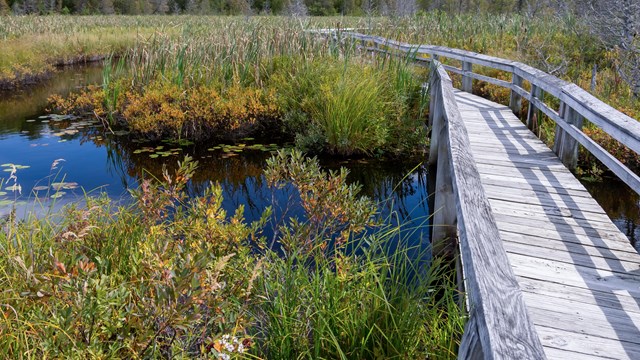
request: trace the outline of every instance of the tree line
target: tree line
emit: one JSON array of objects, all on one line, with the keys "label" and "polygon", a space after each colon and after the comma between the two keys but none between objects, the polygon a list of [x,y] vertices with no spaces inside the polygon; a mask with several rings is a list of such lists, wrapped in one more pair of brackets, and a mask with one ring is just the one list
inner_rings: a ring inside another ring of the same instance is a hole
[{"label": "tree line", "polygon": [[527,17],[548,16],[571,16],[583,18],[591,32],[599,37],[607,48],[618,50],[620,55],[618,71],[622,78],[628,83],[636,96],[640,96],[640,0],[0,0],[0,14],[105,14],[221,14],[230,15],[279,14],[300,16],[345,15],[364,15],[409,16],[421,11],[432,11],[437,10],[452,14],[473,13],[517,13]]},{"label": "tree line", "polygon": [[[599,4],[626,1],[624,0],[572,0],[568,1],[556,0],[0,0],[0,14],[50,14],[54,13],[71,14],[203,14],[282,14],[305,15],[392,15],[405,16],[420,11],[440,10],[451,13],[484,12],[499,13],[519,13],[532,16],[550,12],[579,12],[584,8]],[[638,0],[625,0],[633,2]]]}]

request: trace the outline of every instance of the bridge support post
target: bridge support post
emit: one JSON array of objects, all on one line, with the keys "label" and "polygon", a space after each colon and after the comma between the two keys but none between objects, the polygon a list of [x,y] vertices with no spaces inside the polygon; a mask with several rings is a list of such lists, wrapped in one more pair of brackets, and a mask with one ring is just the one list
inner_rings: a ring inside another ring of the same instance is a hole
[{"label": "bridge support post", "polygon": [[[449,131],[445,113],[442,89],[442,80],[436,76],[432,76],[430,82],[430,114],[429,121],[431,128],[431,136],[429,162],[431,173],[435,173],[435,185],[433,189],[433,210],[431,240],[433,256],[450,260],[454,257],[457,234],[457,219],[454,194],[451,173],[452,172],[448,137]],[[439,62],[435,61],[433,66],[439,66]]]},{"label": "bridge support post", "polygon": [[530,130],[535,132],[537,128],[538,122],[539,121],[538,117],[539,115],[536,107],[534,104],[534,99],[541,100],[542,94],[542,90],[537,87],[536,85],[532,84],[531,87],[531,100],[529,104],[527,119],[526,125]]},{"label": "bridge support post", "polygon": [[[473,78],[469,76],[465,76],[463,73],[462,78],[462,90],[469,93],[472,93],[473,79]],[[472,72],[472,63],[468,62],[462,62],[462,68],[463,72]]]},{"label": "bridge support post", "polygon": [[463,360],[479,360],[484,359],[484,355],[480,338],[477,326],[477,316],[474,310],[472,309],[471,315],[465,327],[458,354],[458,359]]},{"label": "bridge support post", "polygon": [[451,173],[452,169],[450,165],[450,154],[448,150],[448,124],[442,123],[440,127],[438,143],[438,152],[436,170],[436,182],[434,196],[434,203],[432,223],[432,233],[431,240],[433,256],[449,260],[454,258],[457,234],[457,219],[454,193]]},{"label": "bridge support post", "polygon": [[430,146],[429,150],[430,152],[428,162],[430,166],[434,166],[437,164],[438,154],[438,147],[440,131],[442,126],[443,119],[442,108],[442,100],[438,90],[440,85],[439,82],[440,80],[432,77],[430,81],[430,101],[429,126],[431,130]]},{"label": "bridge support post", "polygon": [[[509,106],[514,114],[519,116],[521,112],[522,106],[522,99],[519,93],[512,89],[510,96],[510,102]],[[522,87],[523,80],[520,76],[513,73],[512,76],[512,85]]]},{"label": "bridge support post", "polygon": [[[563,130],[560,126],[556,125],[554,144],[553,150],[558,156],[566,167],[570,170],[574,171],[577,165],[579,144],[574,138]],[[583,120],[582,116],[569,106],[562,102],[560,105],[559,113],[564,121],[568,124],[572,125],[581,130],[583,124]]]}]

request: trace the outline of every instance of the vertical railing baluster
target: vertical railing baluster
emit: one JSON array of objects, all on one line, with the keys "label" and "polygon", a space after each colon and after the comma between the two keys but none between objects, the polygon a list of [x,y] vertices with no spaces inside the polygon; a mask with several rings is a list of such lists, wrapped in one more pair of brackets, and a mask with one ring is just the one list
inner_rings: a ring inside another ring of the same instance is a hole
[{"label": "vertical railing baluster", "polygon": [[463,75],[462,76],[462,90],[469,93],[472,93],[473,83],[473,78],[464,74],[464,72],[472,72],[472,63],[464,61],[462,64]]},{"label": "vertical railing baluster", "polygon": [[[510,102],[509,106],[514,114],[519,115],[521,111],[522,105],[522,98],[520,94],[513,89],[511,89]],[[521,88],[523,80],[518,74],[512,73],[512,85],[517,86]]]}]

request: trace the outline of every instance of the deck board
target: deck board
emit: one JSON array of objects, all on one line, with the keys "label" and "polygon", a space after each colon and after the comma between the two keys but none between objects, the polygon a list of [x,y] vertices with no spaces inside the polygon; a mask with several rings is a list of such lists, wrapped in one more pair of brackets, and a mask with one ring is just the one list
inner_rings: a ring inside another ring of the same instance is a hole
[{"label": "deck board", "polygon": [[472,153],[479,171],[482,183],[492,208],[508,258],[524,295],[525,303],[549,359],[640,359],[640,256],[580,182],[562,164],[552,151],[529,130],[507,107],[461,91],[456,91],[455,95],[464,123],[468,130]]}]

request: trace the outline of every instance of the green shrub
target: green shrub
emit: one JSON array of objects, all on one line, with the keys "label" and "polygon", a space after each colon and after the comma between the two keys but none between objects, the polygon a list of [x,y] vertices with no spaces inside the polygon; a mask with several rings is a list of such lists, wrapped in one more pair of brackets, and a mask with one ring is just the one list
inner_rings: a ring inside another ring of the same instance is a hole
[{"label": "green shrub", "polygon": [[454,358],[465,320],[455,304],[456,292],[452,275],[433,263],[427,272],[423,250],[407,246],[398,229],[376,221],[376,208],[372,201],[359,195],[359,185],[346,185],[346,171],[324,174],[316,161],[306,159],[298,153],[281,153],[271,160],[266,176],[274,187],[291,183],[299,192],[306,220],[289,219],[278,225],[278,248],[269,248],[260,234],[271,217],[269,209],[256,223],[245,223],[242,208],[229,215],[222,208],[222,190],[214,183],[203,197],[188,199],[185,188],[196,166],[188,157],[172,176],[165,172],[162,182],[144,180],[134,194],[134,204],[116,209],[106,197],[86,198],[86,206],[67,206],[63,212],[41,218],[5,219],[0,234],[0,352],[9,358],[222,358],[347,358],[360,359],[433,357]]}]

